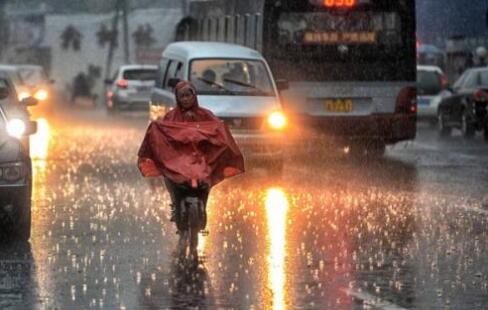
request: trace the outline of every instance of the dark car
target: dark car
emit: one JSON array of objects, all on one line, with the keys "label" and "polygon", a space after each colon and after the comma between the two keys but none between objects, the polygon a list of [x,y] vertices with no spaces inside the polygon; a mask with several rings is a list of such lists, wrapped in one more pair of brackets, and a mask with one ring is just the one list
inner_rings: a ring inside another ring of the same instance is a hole
[{"label": "dark car", "polygon": [[449,136],[453,128],[460,128],[465,138],[472,138],[477,131],[484,131],[485,140],[488,141],[488,68],[469,69],[460,77],[449,91],[443,95],[443,99],[439,105],[438,113],[439,129],[441,136]]},{"label": "dark car", "polygon": [[0,228],[2,233],[9,236],[13,234],[24,240],[30,239],[31,223],[31,203],[32,181],[32,172],[31,161],[28,148],[25,144],[26,138],[37,131],[37,123],[30,121],[28,115],[22,113],[22,109],[8,108],[11,104],[11,96],[16,93],[7,80],[0,78]]}]

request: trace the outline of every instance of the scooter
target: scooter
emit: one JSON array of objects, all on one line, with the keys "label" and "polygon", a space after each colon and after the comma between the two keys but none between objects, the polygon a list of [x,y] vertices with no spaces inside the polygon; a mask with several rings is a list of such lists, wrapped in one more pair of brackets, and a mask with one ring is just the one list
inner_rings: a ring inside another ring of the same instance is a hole
[{"label": "scooter", "polygon": [[200,183],[195,186],[186,183],[176,185],[179,195],[179,207],[176,211],[176,224],[180,238],[180,243],[179,245],[182,256],[189,257],[191,262],[198,265],[198,253],[199,233],[203,231],[204,234],[209,232],[204,231],[207,222],[206,205],[206,201],[208,197],[208,185],[204,183]]}]

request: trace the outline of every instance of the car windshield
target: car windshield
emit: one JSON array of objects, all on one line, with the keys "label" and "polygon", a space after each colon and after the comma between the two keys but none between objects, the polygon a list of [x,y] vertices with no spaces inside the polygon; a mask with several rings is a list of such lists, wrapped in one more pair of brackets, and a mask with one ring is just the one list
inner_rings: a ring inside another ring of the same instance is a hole
[{"label": "car windshield", "polygon": [[274,94],[269,74],[263,62],[255,60],[235,59],[201,59],[192,61],[191,66],[191,81],[196,86],[198,94],[209,95],[230,95],[253,96],[273,96]]},{"label": "car windshield", "polygon": [[19,70],[18,70],[22,80],[27,84],[31,85],[35,85],[41,83],[42,83],[48,80],[47,76],[42,68],[19,68]]},{"label": "car windshield", "polygon": [[442,84],[441,77],[439,73],[435,71],[425,70],[419,70],[417,73],[417,81],[418,91],[420,95],[435,95],[439,93],[442,89]]},{"label": "car windshield", "polygon": [[157,76],[157,70],[153,69],[125,69],[123,73],[123,78],[126,80],[151,81],[155,81]]}]

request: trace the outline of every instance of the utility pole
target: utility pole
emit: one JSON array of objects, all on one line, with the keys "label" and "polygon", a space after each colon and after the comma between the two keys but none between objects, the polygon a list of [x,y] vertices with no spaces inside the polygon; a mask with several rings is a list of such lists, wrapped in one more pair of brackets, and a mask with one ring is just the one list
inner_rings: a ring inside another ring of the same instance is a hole
[{"label": "utility pole", "polygon": [[128,0],[116,0],[115,5],[115,11],[112,23],[111,31],[113,35],[112,39],[109,43],[109,49],[107,58],[106,65],[105,79],[110,79],[114,54],[118,36],[114,36],[118,33],[119,20],[120,14],[122,14],[123,28],[123,41],[124,61],[127,65],[130,61],[129,37],[128,20]]},{"label": "utility pole", "polygon": [[110,79],[111,72],[114,53],[115,47],[115,45],[117,41],[118,26],[119,18],[120,4],[121,4],[120,0],[116,0],[115,7],[115,13],[112,22],[111,33],[112,31],[112,37],[109,43],[109,49],[107,58],[106,65],[105,79]]},{"label": "utility pole", "polygon": [[123,27],[124,45],[124,60],[127,65],[130,61],[129,39],[128,16],[128,0],[121,0],[122,2]]}]

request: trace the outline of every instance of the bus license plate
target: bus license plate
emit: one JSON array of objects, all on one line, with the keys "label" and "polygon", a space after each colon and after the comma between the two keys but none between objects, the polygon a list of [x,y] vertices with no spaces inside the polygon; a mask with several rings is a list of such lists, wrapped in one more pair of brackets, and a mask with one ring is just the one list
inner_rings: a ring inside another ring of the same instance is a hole
[{"label": "bus license plate", "polygon": [[349,113],[353,111],[353,100],[351,99],[327,99],[325,102],[325,108],[327,112],[340,113]]}]

